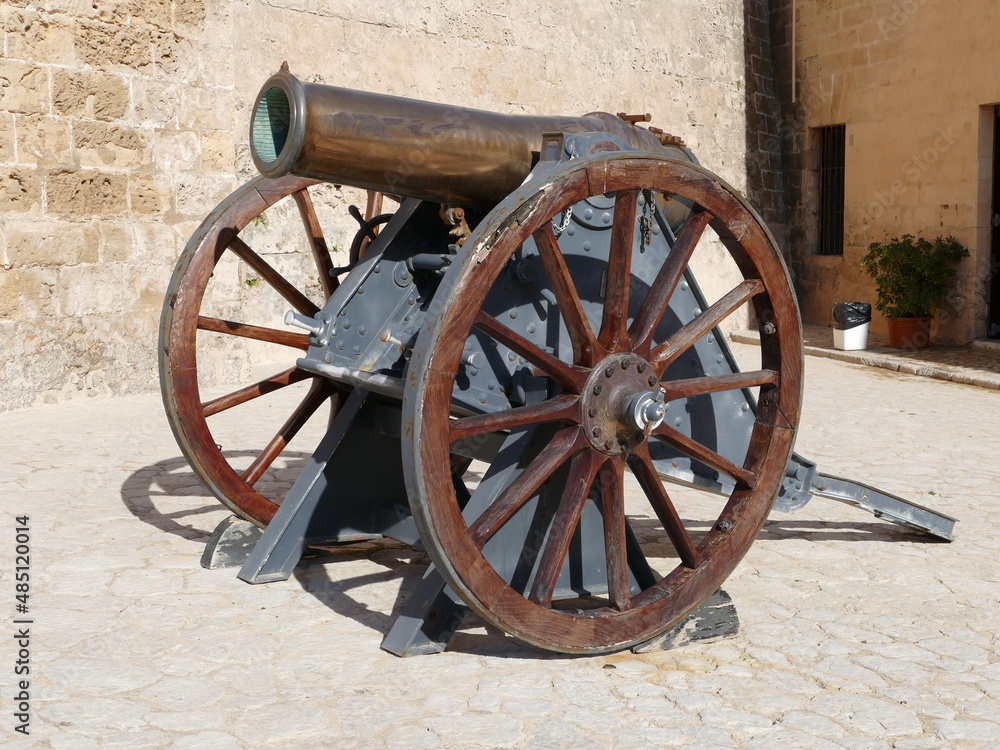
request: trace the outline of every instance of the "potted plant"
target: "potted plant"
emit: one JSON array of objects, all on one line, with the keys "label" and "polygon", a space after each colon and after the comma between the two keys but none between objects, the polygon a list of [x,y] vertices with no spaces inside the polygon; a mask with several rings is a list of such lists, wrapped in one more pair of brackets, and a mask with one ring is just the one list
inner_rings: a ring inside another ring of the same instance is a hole
[{"label": "potted plant", "polygon": [[881,243],[871,242],[868,252],[861,260],[862,267],[876,282],[878,299],[875,307],[888,318],[890,346],[898,348],[920,348],[928,345],[933,312],[943,299],[957,273],[955,265],[970,252],[953,237],[939,237],[932,241],[907,234]]}]

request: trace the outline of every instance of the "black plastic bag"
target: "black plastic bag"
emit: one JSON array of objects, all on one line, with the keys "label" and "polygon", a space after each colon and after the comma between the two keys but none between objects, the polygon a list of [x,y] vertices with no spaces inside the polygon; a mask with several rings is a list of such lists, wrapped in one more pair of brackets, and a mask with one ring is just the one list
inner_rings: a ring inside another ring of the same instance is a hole
[{"label": "black plastic bag", "polygon": [[871,321],[871,305],[866,303],[858,302],[843,302],[841,303],[835,303],[833,307],[833,327],[838,330],[846,330],[851,329]]}]

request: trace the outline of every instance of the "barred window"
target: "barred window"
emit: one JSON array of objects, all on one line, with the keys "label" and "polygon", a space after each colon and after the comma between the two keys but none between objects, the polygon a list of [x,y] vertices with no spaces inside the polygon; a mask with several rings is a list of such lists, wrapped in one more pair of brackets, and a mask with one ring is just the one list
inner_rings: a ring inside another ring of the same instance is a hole
[{"label": "barred window", "polygon": [[843,255],[844,239],[845,165],[845,125],[838,125],[819,128],[820,161],[819,166],[819,232],[818,255]]}]

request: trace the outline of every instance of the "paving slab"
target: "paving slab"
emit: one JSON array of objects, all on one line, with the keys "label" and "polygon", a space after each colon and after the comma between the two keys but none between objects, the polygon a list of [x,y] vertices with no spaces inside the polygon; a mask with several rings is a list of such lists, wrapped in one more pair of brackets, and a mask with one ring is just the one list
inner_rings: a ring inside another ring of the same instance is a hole
[{"label": "paving slab", "polygon": [[[406,546],[371,544],[299,567],[289,581],[252,587],[236,579],[234,570],[205,570],[198,564],[207,535],[228,514],[199,484],[178,454],[156,395],[85,401],[0,414],[4,451],[0,467],[1,611],[7,632],[0,647],[1,745],[6,748],[153,748],[219,750],[302,748],[761,748],[990,748],[1000,742],[1000,530],[993,521],[1000,511],[1000,395],[996,391],[807,356],[805,406],[797,449],[829,473],[862,480],[959,518],[954,543],[936,542],[833,501],[817,498],[796,514],[773,514],[746,558],[725,586],[738,608],[742,628],[735,638],[662,652],[571,658],[525,646],[500,632],[470,623],[443,654],[399,660],[378,646],[427,560]],[[32,586],[27,616],[31,620],[30,737],[14,733],[14,517],[29,515]]]}]

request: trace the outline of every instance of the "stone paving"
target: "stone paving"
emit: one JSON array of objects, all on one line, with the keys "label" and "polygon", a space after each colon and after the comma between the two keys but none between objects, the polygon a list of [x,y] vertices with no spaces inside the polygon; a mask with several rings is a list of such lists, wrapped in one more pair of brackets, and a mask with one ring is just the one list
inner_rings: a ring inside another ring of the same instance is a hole
[{"label": "stone paving", "polygon": [[[907,350],[889,347],[887,335],[873,333],[869,334],[866,350],[839,350],[834,345],[832,327],[806,324],[803,327],[804,348],[807,354],[882,368],[899,372],[1000,390],[1000,340],[978,340],[963,346],[932,344],[926,348]],[[757,344],[760,338],[756,331],[740,331],[733,334],[733,339],[739,343]]]},{"label": "stone paving", "polygon": [[[349,551],[299,568],[290,581],[253,587],[236,580],[233,570],[204,570],[197,564],[207,535],[227,513],[206,493],[179,456],[156,395],[85,401],[0,414],[5,453],[0,473],[4,547],[0,608],[10,635],[0,640],[3,748],[233,750],[240,748],[397,748],[401,750],[493,748],[833,748],[872,749],[1000,748],[1000,530],[997,526],[1000,395],[990,390],[807,356],[805,411],[797,449],[827,472],[868,482],[960,518],[953,544],[935,542],[835,502],[818,498],[795,515],[774,514],[726,588],[736,603],[743,627],[735,638],[656,653],[570,658],[539,651],[472,622],[441,655],[399,659],[378,648],[409,587],[423,571],[423,557],[408,548],[370,544],[370,558]],[[14,516],[31,515],[31,736],[13,733]]]}]

